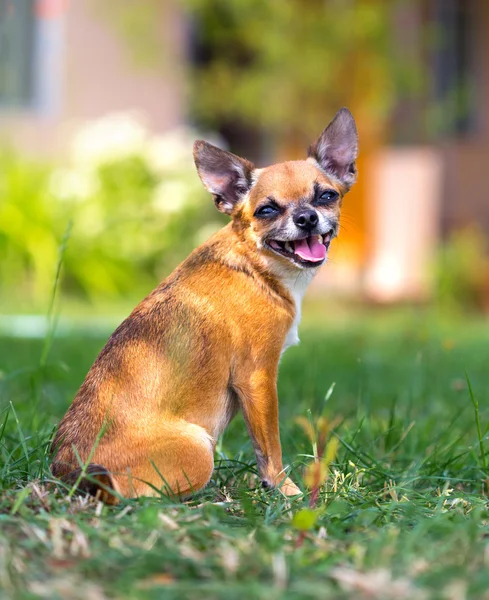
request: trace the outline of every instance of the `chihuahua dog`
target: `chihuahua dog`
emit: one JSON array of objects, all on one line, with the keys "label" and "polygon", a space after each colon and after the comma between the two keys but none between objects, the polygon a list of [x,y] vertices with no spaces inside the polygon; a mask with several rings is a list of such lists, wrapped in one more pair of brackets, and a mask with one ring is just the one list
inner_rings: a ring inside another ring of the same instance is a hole
[{"label": "chihuahua dog", "polygon": [[52,474],[112,504],[123,498],[173,493],[183,498],[207,485],[213,473],[216,440],[241,408],[255,452],[259,473],[265,486],[278,487],[287,497],[302,493],[288,476],[282,462],[276,381],[280,356],[289,345],[297,344],[302,296],[318,268],[325,262],[331,241],[338,234],[341,200],[355,180],[359,138],[351,111],[343,107],[310,149],[306,160],[290,161],[259,169],[246,160],[203,141],[194,142],[194,160],[203,185],[213,196],[217,209],[231,216],[231,222],[198,248],[140,304],[114,332],[96,360],[59,427],[53,443]]}]

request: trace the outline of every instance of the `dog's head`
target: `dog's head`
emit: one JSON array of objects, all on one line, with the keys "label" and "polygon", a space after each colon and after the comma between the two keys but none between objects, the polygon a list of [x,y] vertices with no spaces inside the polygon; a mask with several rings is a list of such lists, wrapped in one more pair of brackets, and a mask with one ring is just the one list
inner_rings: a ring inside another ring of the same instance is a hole
[{"label": "dog's head", "polygon": [[315,143],[310,147],[308,160],[290,161],[257,170],[252,163],[203,141],[196,141],[194,147],[194,157],[198,172],[206,189],[213,194],[216,207],[221,211],[230,215],[244,237],[269,259],[280,261],[282,267],[291,266],[302,269],[318,267],[325,261],[331,240],[338,232],[340,210],[342,199],[356,179],[356,160],[358,152],[358,135],[353,117],[348,109],[342,108]]}]

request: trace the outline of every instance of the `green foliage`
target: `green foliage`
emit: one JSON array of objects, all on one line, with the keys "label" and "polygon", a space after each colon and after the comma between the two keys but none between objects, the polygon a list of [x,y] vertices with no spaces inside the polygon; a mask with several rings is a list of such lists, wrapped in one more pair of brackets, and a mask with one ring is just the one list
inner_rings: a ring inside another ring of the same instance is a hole
[{"label": "green foliage", "polygon": [[371,129],[377,130],[386,124],[392,107],[401,94],[421,95],[424,89],[423,66],[413,52],[403,53],[395,39],[407,0],[388,2],[381,0],[286,0],[183,0],[175,6],[177,19],[166,4],[154,0],[132,3],[109,0],[97,11],[121,38],[134,62],[157,68],[169,78],[182,75],[178,72],[179,56],[173,64],[163,58],[175,56],[169,43],[161,47],[169,36],[161,36],[162,22],[168,29],[177,23],[191,35],[191,61],[185,65],[192,119],[207,128],[246,131],[245,138],[260,130],[266,135],[268,148],[278,139],[290,144],[302,143],[324,127],[327,119],[345,104],[354,110],[356,117]]},{"label": "green foliage", "polygon": [[0,277],[3,293],[32,295],[41,291],[45,292],[51,288],[56,260],[58,243],[57,234],[60,230],[60,224],[47,190],[48,168],[19,159],[10,152],[2,152],[0,157]]},{"label": "green foliage", "polygon": [[454,232],[440,249],[435,266],[435,299],[440,307],[447,310],[456,311],[489,309],[489,267],[488,248],[485,236],[477,227],[470,227],[465,229]]},{"label": "green foliage", "polygon": [[68,223],[72,222],[73,226],[64,260],[63,293],[86,298],[92,301],[124,295],[137,298],[148,292],[200,243],[224,223],[201,185],[192,163],[192,143],[196,134],[184,131],[173,132],[163,137],[150,136],[135,117],[128,115],[112,115],[97,122],[86,124],[73,138],[70,164],[62,168],[35,164],[5,151],[0,158],[0,278],[10,297],[1,299],[12,306],[20,302],[32,308],[46,305],[56,267],[57,249]]},{"label": "green foliage", "polygon": [[402,71],[403,60],[392,52],[391,40],[393,8],[395,4],[377,0],[346,2],[334,0],[296,0],[263,2],[259,0],[187,0],[189,11],[197,24],[195,33],[202,60],[196,66],[193,84],[193,110],[204,122],[213,124],[236,119],[285,134],[299,130],[308,134],[324,126],[325,115],[332,114],[346,102],[360,105],[365,112],[378,119],[384,118],[394,98],[397,72]]}]

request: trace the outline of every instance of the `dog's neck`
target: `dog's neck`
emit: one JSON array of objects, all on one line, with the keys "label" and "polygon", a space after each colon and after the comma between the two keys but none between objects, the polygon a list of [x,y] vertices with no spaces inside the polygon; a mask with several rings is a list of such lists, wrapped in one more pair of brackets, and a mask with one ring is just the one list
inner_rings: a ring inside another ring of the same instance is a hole
[{"label": "dog's neck", "polygon": [[284,286],[286,286],[289,293],[293,298],[295,306],[295,314],[293,322],[286,337],[282,350],[282,354],[289,347],[293,345],[297,345],[299,342],[298,328],[301,320],[302,308],[302,301],[307,288],[318,269],[310,269],[300,271],[294,276],[284,277],[282,280]]},{"label": "dog's neck", "polygon": [[[229,224],[208,241],[211,243],[216,242],[221,246],[221,238],[226,244],[223,258],[234,268],[239,267],[253,274],[256,280],[266,289],[276,297],[279,296],[290,308],[293,319],[285,340],[282,351],[283,353],[289,346],[299,344],[298,327],[301,319],[302,301],[307,288],[319,269],[298,269],[291,265],[289,266],[271,256],[269,257],[256,246],[243,232]],[[236,239],[235,243],[230,243],[228,236],[231,230]]]}]

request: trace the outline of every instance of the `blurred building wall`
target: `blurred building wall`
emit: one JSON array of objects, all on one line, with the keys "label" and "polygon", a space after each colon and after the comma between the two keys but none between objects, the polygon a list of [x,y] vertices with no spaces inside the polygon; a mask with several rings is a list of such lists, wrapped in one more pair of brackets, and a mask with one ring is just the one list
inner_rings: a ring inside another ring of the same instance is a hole
[{"label": "blurred building wall", "polygon": [[[24,0],[4,1],[0,26],[0,41],[4,40],[5,51],[12,50],[12,69],[25,69],[25,76],[28,80],[24,97],[8,94],[8,90],[0,89],[0,135],[16,147],[28,153],[42,156],[56,154],[64,150],[65,137],[70,124],[81,120],[97,118],[110,112],[131,110],[143,113],[154,131],[168,130],[182,123],[186,113],[183,86],[183,72],[185,65],[185,27],[180,13],[171,2],[164,2],[164,16],[161,20],[161,38],[163,42],[161,61],[149,68],[135,64],[127,44],[103,16],[100,5],[90,0]],[[30,55],[22,64],[17,63],[18,52],[13,38],[26,37],[21,43]],[[21,8],[23,22],[14,20]],[[31,12],[33,22],[26,22]],[[12,33],[12,25],[18,28]]]},{"label": "blurred building wall", "polygon": [[407,148],[387,148],[376,153],[371,162],[369,177],[371,197],[368,225],[371,238],[371,253],[368,259],[364,283],[364,289],[368,296],[376,301],[387,302],[404,299],[425,300],[431,287],[429,277],[438,243],[440,231],[442,164],[440,153],[430,147],[411,147]]},{"label": "blurred building wall", "polygon": [[469,51],[471,74],[473,81],[473,107],[469,116],[471,123],[467,130],[442,140],[439,147],[444,166],[442,194],[443,209],[441,217],[442,221],[442,228],[445,233],[458,227],[476,223],[489,235],[489,193],[486,181],[489,164],[489,3],[485,0],[471,1],[473,13],[470,24],[470,37],[472,45]]}]

